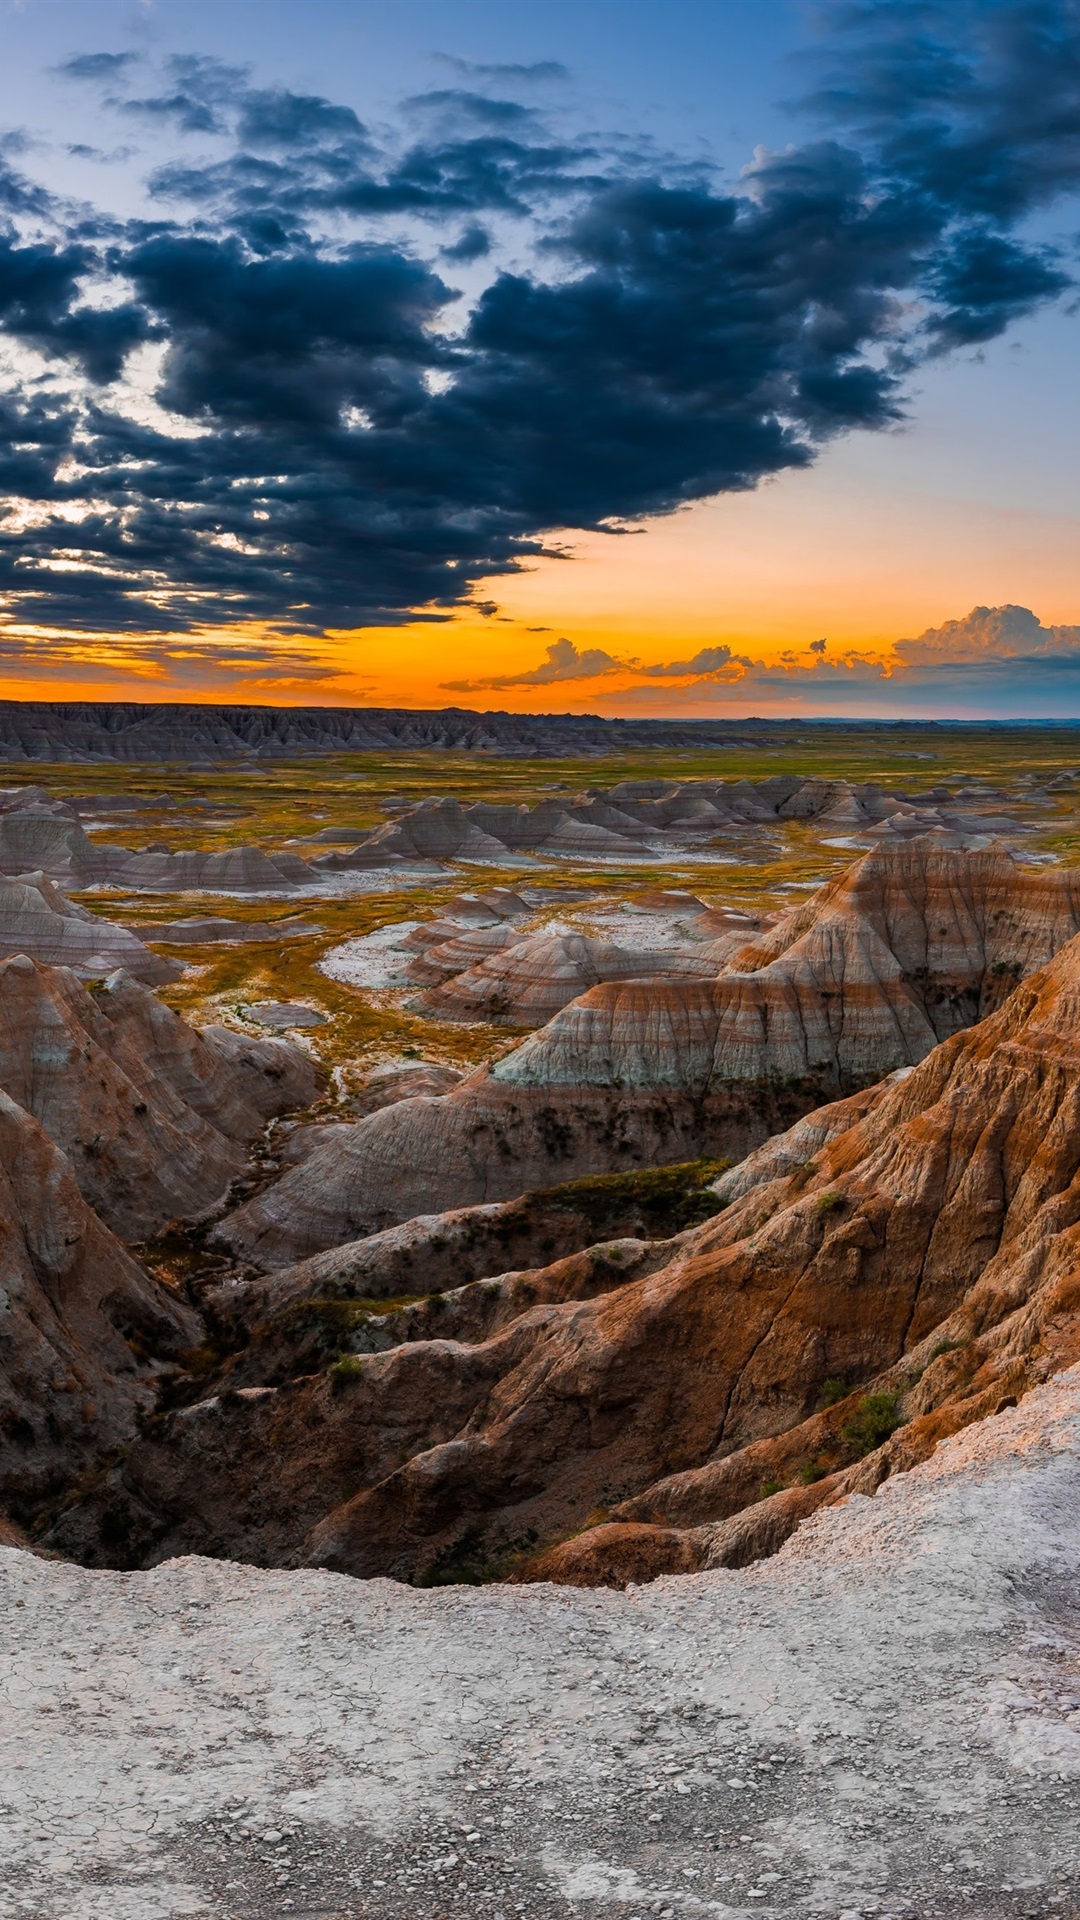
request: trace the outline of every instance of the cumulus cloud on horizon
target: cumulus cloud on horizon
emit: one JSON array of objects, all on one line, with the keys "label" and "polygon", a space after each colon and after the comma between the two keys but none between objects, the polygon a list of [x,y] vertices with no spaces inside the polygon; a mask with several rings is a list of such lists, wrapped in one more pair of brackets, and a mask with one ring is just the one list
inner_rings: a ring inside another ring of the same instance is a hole
[{"label": "cumulus cloud on horizon", "polygon": [[[880,711],[917,716],[946,715],[951,712],[1004,717],[1080,717],[1080,626],[1044,626],[1030,609],[1011,604],[995,608],[976,606],[967,616],[897,641],[890,657],[868,656],[853,648],[828,658],[821,642],[812,644],[808,661],[789,655],[774,663],[734,655],[722,675],[695,675],[664,696],[666,710],[717,710],[737,704],[744,713],[760,702],[769,711],[870,713]],[[655,690],[640,680],[621,696],[631,709],[657,705]]]},{"label": "cumulus cloud on horizon", "polygon": [[515,673],[440,683],[442,691],[461,692],[496,691],[520,687],[545,686],[580,680],[589,680],[626,670],[626,666],[603,649],[591,648],[580,651],[569,639],[561,638],[547,646],[545,660],[537,667]]},{"label": "cumulus cloud on horizon", "polygon": [[900,711],[951,701],[1015,706],[1025,693],[1037,701],[1073,700],[1080,714],[1080,626],[1044,626],[1030,609],[1010,604],[995,608],[977,606],[966,616],[896,642],[891,656],[867,655],[854,648],[827,657],[828,641],[814,641],[803,656],[789,652],[772,662],[734,651],[726,643],[704,648],[684,660],[653,664],[617,659],[602,649],[579,649],[566,637],[551,644],[541,665],[512,674],[442,683],[444,692],[474,693],[580,682],[620,682],[617,692],[598,687],[597,696],[605,706],[719,709],[760,699],[773,708],[786,699],[798,710],[837,702],[842,711],[869,702]]}]

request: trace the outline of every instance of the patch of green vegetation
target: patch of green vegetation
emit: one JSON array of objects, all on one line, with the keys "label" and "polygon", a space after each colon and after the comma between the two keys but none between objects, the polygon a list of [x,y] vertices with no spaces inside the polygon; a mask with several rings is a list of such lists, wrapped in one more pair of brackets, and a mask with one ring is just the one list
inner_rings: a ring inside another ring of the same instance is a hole
[{"label": "patch of green vegetation", "polygon": [[761,1483],[761,1498],[765,1499],[785,1490],[785,1482],[778,1478],[768,1478]]},{"label": "patch of green vegetation", "polygon": [[818,1401],[819,1407],[826,1408],[837,1404],[846,1399],[851,1391],[849,1384],[840,1377],[829,1377],[823,1384],[819,1392]]},{"label": "patch of green vegetation", "polygon": [[364,1367],[364,1356],[349,1354],[342,1356],[332,1364],[328,1371],[328,1377],[334,1390],[342,1390],[362,1374]]},{"label": "patch of green vegetation", "polygon": [[843,1210],[845,1203],[844,1196],[834,1190],[829,1190],[816,1197],[815,1204],[815,1210],[819,1216],[826,1217]]},{"label": "patch of green vegetation", "polygon": [[527,1195],[526,1204],[535,1209],[564,1211],[581,1214],[600,1240],[614,1233],[626,1219],[637,1219],[646,1238],[663,1239],[700,1224],[722,1211],[724,1203],[708,1188],[732,1163],[724,1159],[704,1159],[665,1167],[645,1168],[623,1173],[586,1177]]},{"label": "patch of green vegetation", "polygon": [[457,1540],[439,1553],[429,1567],[415,1578],[413,1584],[418,1587],[429,1588],[451,1585],[479,1586],[494,1583],[503,1579],[515,1561],[534,1546],[537,1536],[531,1531],[512,1547],[503,1547],[497,1550],[487,1543],[478,1528],[469,1528]]},{"label": "patch of green vegetation", "polygon": [[822,1456],[818,1455],[807,1460],[800,1470],[798,1477],[801,1484],[806,1485],[813,1485],[829,1475],[832,1469],[828,1461]]},{"label": "patch of green vegetation", "polygon": [[862,1458],[889,1439],[903,1422],[899,1409],[899,1395],[890,1391],[865,1395],[840,1430],[839,1440],[854,1458]]},{"label": "patch of green vegetation", "polygon": [[943,1339],[932,1348],[929,1358],[931,1362],[951,1352],[960,1350],[965,1343],[959,1340]]}]

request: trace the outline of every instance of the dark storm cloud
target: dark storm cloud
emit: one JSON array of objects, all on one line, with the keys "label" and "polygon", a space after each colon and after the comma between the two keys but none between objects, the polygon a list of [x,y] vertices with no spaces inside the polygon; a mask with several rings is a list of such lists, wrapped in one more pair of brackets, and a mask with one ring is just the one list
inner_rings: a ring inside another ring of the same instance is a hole
[{"label": "dark storm cloud", "polygon": [[567,80],[570,76],[569,69],[561,62],[551,59],[527,63],[479,63],[438,52],[433,58],[462,75],[475,79],[492,79],[502,83],[511,82],[515,84]]},{"label": "dark storm cloud", "polygon": [[213,58],[192,55],[171,57],[167,64],[167,73],[170,84],[164,92],[139,98],[131,97],[117,102],[127,113],[173,124],[184,133],[225,134],[230,127],[230,111],[247,80],[247,69],[230,66]]},{"label": "dark storm cloud", "polygon": [[427,329],[450,299],[449,289],[427,267],[390,248],[359,247],[343,258],[323,258],[312,253],[253,259],[235,237],[217,240],[171,235],[158,237],[123,254],[123,267],[171,342],[162,373],[161,400],[171,410],[214,426],[247,427],[268,437],[292,426],[338,432],[342,408],[361,408],[382,422],[393,423],[427,397],[420,376],[447,356]]},{"label": "dark storm cloud", "polygon": [[878,153],[883,170],[951,215],[1009,222],[1080,182],[1080,0],[840,0],[824,9],[829,31],[819,60],[825,77],[812,102],[833,129],[844,125]]},{"label": "dark storm cloud", "polygon": [[1025,315],[1069,287],[1072,281],[1049,249],[1021,245],[1000,234],[978,229],[958,235],[950,250],[925,275],[925,285],[939,307],[928,324],[940,348],[981,343],[998,335],[1008,323]]},{"label": "dark storm cloud", "polygon": [[487,230],[478,222],[468,224],[454,243],[441,249],[441,258],[447,262],[459,264],[470,264],[489,255],[492,250],[491,238]]},{"label": "dark storm cloud", "polygon": [[132,52],[95,52],[76,55],[57,65],[54,71],[65,77],[82,81],[111,81],[116,79],[135,63],[136,57]]},{"label": "dark storm cloud", "polygon": [[244,149],[220,161],[195,164],[172,162],[155,171],[150,190],[159,201],[188,201],[231,226],[275,216],[289,232],[297,221],[328,214],[357,218],[404,215],[442,221],[448,216],[500,212],[526,219],[542,201],[560,199],[602,182],[600,173],[585,174],[585,163],[597,155],[586,146],[521,138],[500,130],[428,136],[391,156],[372,158],[365,138],[359,134],[333,141],[310,141],[275,154]]},{"label": "dark storm cloud", "polygon": [[0,237],[0,329],[48,354],[75,360],[90,379],[99,383],[116,378],[132,348],[151,335],[153,328],[142,306],[132,301],[102,310],[80,303],[79,283],[95,262],[86,246],[74,245],[59,248],[43,243],[20,246]]},{"label": "dark storm cloud", "polygon": [[[303,633],[446,610],[472,598],[475,581],[515,569],[553,527],[609,528],[808,463],[833,435],[898,419],[906,374],[927,353],[985,341],[1069,284],[1063,257],[1016,224],[1077,180],[1076,0],[950,0],[949,8],[898,1],[835,8],[816,105],[844,135],[758,158],[733,191],[630,147],[569,141],[522,104],[452,87],[426,96],[397,145],[378,140],[350,109],[318,96],[253,86],[246,71],[193,57],[171,61],[163,86],[117,102],[125,111],[199,136],[210,157],[164,165],[152,180],[161,219],[97,236],[50,203],[56,243],[9,232],[0,251],[0,325],[25,345],[107,383],[138,341],[161,340],[157,427],[74,380],[67,396],[14,395],[10,487],[32,507],[0,530],[0,592],[25,620],[91,630],[167,632],[252,618]],[[443,264],[494,261],[470,309],[424,256],[426,246]],[[499,268],[492,248],[503,215],[514,219],[526,268]],[[27,209],[28,183],[0,175],[13,222]],[[104,271],[124,290],[110,302],[86,289]],[[125,71],[92,67],[87,76],[118,94]],[[663,670],[668,676],[717,672],[701,657]]]}]

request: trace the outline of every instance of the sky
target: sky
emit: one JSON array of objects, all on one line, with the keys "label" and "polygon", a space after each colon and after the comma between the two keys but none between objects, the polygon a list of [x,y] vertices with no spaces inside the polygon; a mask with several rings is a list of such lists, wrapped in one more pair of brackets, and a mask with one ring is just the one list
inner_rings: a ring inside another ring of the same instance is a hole
[{"label": "sky", "polygon": [[1080,717],[1080,381],[1080,0],[516,0],[94,0],[0,0],[0,697],[187,699],[678,715]]}]

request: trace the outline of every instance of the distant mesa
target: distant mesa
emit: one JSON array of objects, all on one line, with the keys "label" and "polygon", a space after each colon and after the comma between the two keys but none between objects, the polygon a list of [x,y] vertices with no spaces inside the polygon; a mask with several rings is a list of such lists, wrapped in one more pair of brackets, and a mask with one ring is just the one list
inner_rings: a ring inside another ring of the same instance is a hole
[{"label": "distant mesa", "polygon": [[429,748],[514,757],[557,757],[612,753],[643,746],[691,747],[753,744],[753,734],[730,723],[606,720],[596,716],[483,713],[454,708],[430,711],[400,709],[267,707],[171,703],[1,701],[0,706],[0,761],[180,763],[195,771],[212,771],[229,759],[262,761],[303,756]]}]

